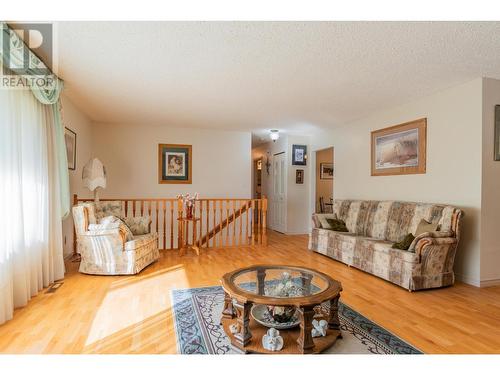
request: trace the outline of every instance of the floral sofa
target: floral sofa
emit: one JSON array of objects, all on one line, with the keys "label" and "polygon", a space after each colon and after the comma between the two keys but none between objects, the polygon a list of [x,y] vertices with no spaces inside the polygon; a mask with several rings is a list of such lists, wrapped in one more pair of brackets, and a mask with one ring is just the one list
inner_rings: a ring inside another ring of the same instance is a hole
[{"label": "floral sofa", "polygon": [[[151,218],[147,217],[122,217],[122,201],[107,201],[109,202],[87,203],[80,204],[72,208],[77,241],[77,251],[81,254],[80,272],[89,274],[106,275],[115,275],[136,274],[159,258],[159,254],[156,233],[150,233]],[[113,220],[104,222],[104,218]]]},{"label": "floral sofa", "polygon": [[[460,236],[461,218],[464,214],[460,209],[447,205],[393,201],[335,200],[332,214],[313,214],[313,227],[309,240],[309,249],[377,276],[410,290],[416,290],[448,286],[454,283],[453,263]],[[400,241],[409,233],[414,233],[422,218],[431,223],[438,223],[437,231],[422,233],[414,239],[407,251],[391,248],[394,243]],[[348,232],[337,232],[322,228],[322,222],[327,216],[345,221]]]}]

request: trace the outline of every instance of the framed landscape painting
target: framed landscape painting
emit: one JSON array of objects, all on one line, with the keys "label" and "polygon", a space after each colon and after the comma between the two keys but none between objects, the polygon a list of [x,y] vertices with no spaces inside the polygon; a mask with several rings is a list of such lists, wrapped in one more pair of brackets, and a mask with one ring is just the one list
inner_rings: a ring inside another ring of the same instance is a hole
[{"label": "framed landscape painting", "polygon": [[164,144],[159,144],[158,149],[158,176],[160,184],[192,184],[192,145]]},{"label": "framed landscape painting", "polygon": [[371,176],[414,174],[422,174],[426,172],[426,134],[427,120],[425,118],[378,130],[371,133]]}]

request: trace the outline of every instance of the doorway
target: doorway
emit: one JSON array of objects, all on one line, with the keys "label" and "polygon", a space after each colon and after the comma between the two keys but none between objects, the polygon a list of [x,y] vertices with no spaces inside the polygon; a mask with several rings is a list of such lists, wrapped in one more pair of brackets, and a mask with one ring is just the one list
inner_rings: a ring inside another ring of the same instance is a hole
[{"label": "doorway", "polygon": [[333,147],[328,148],[316,151],[316,177],[315,208],[315,213],[329,213],[333,212],[333,201],[334,179],[334,151]]}]

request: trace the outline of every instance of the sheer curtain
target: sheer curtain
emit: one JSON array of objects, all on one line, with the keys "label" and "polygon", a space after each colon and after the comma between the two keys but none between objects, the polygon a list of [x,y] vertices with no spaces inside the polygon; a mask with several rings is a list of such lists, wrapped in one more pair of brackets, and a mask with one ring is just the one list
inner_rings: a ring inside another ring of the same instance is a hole
[{"label": "sheer curtain", "polygon": [[0,89],[0,324],[12,318],[14,308],[26,305],[29,299],[55,280],[63,278],[64,274],[61,211],[61,170],[59,166],[59,139],[61,131],[57,105],[48,105],[40,103],[29,90],[11,89]]}]

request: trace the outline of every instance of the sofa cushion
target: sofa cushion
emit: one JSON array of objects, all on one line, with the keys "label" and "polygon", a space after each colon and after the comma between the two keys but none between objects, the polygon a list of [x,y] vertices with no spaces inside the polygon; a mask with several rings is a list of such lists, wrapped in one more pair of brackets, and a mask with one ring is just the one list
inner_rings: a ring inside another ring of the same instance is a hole
[{"label": "sofa cushion", "polygon": [[[414,253],[403,250],[393,248],[393,242],[365,237],[357,236],[356,241],[355,257],[359,257],[362,252],[366,253],[370,257],[369,253],[372,252],[377,253],[384,254],[388,256],[392,259],[399,259],[406,262],[413,263],[419,263],[419,257]],[[375,254],[371,255],[376,258]]]},{"label": "sofa cushion", "polygon": [[148,234],[135,236],[134,239],[125,243],[125,250],[128,251],[132,251],[140,248],[148,244],[153,241],[157,241],[157,234],[155,233],[150,233]]},{"label": "sofa cushion", "polygon": [[348,232],[339,232],[323,229],[314,229],[317,233],[319,238],[324,236],[328,237],[327,248],[324,254],[341,260],[348,264],[352,264],[347,260],[353,257],[358,259],[362,257],[370,260],[374,256],[373,252],[379,252],[395,259],[400,259],[406,262],[415,263],[419,263],[419,256],[412,252],[392,248],[394,242],[361,236]]}]

